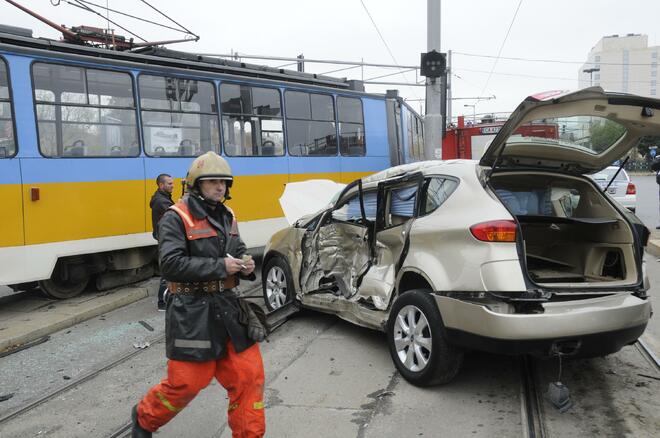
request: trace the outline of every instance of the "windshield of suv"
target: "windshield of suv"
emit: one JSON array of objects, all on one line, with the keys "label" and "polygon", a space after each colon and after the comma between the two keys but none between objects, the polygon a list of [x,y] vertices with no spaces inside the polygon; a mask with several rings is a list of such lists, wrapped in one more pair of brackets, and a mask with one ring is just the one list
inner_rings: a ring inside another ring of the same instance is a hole
[{"label": "windshield of suv", "polygon": [[622,138],[626,131],[623,125],[601,117],[593,116],[572,116],[559,118],[550,118],[535,120],[520,127],[507,139],[507,145],[537,143],[535,144],[554,145],[575,149],[595,155],[600,154],[612,147]]}]

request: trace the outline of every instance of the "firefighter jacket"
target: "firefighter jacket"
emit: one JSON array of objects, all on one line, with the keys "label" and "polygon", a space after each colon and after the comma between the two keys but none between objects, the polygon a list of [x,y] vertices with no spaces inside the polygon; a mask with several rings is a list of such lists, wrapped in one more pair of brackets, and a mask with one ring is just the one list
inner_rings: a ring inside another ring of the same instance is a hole
[{"label": "firefighter jacket", "polygon": [[[187,283],[223,280],[227,277],[224,261],[227,253],[239,259],[245,252],[247,247],[240,238],[233,214],[221,203],[213,210],[203,201],[193,196],[186,196],[163,215],[158,225],[159,245],[159,260],[162,276],[171,282]],[[220,292],[187,294],[182,293],[168,294],[166,317],[166,354],[169,359],[191,361],[205,361],[217,359],[225,355],[226,341],[230,338],[237,352],[241,352],[255,343],[248,338],[246,326],[239,323],[240,310],[236,294],[231,289]],[[188,229],[192,223],[194,232],[187,234],[183,220],[190,220]],[[256,278],[253,272],[248,278]]]},{"label": "firefighter jacket", "polygon": [[158,189],[154,193],[151,198],[150,203],[150,207],[152,211],[152,222],[153,230],[152,234],[154,239],[158,240],[158,223],[160,219],[170,206],[174,204],[171,194]]}]

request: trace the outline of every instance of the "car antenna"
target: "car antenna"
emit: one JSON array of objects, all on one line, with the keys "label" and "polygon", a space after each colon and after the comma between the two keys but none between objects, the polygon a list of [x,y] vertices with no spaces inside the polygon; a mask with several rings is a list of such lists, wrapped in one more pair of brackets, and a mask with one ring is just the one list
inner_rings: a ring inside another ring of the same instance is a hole
[{"label": "car antenna", "polygon": [[603,190],[603,192],[606,192],[616,178],[623,168],[628,161],[630,157],[631,156],[629,156],[625,158],[625,159],[621,164],[619,168],[618,168],[616,172],[607,185]]}]

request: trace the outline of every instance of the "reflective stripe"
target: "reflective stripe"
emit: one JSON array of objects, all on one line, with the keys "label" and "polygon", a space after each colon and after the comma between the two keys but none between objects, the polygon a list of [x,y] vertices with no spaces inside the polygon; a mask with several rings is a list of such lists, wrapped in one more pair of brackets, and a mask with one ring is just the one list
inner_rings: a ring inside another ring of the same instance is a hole
[{"label": "reflective stripe", "polygon": [[205,228],[203,229],[193,229],[189,230],[189,233],[193,235],[206,234],[210,234],[214,232],[215,231],[209,228]]},{"label": "reflective stripe", "polygon": [[257,410],[260,409],[264,409],[264,403],[263,401],[253,402],[253,409]]},{"label": "reflective stripe", "polygon": [[192,219],[188,213],[183,211],[182,209],[175,205],[173,205],[169,207],[171,208],[169,209],[175,210],[187,223],[189,227],[194,227],[194,223]]},{"label": "reflective stripe", "polygon": [[196,340],[174,339],[174,347],[186,348],[209,349],[211,348],[211,341],[205,340]]},{"label": "reflective stripe", "polygon": [[173,406],[162,393],[158,392],[155,393],[157,397],[166,408],[172,412],[179,413],[183,408],[178,408]]}]

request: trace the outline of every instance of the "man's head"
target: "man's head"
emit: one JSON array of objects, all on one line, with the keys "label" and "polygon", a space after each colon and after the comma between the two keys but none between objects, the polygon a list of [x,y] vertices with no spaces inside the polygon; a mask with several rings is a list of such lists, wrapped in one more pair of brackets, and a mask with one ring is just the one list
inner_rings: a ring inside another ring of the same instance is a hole
[{"label": "man's head", "polygon": [[165,173],[158,175],[157,179],[156,180],[159,191],[160,190],[171,194],[173,191],[174,185],[173,178],[168,174],[163,174]]},{"label": "man's head", "polygon": [[[229,194],[229,188],[232,186],[233,180],[231,169],[226,160],[214,152],[208,152],[194,159],[186,177],[186,182],[191,193],[202,197],[206,200],[214,202],[222,202],[223,199],[230,199]],[[220,189],[223,195],[218,199]]]}]

